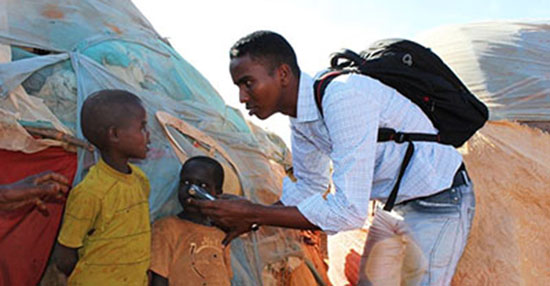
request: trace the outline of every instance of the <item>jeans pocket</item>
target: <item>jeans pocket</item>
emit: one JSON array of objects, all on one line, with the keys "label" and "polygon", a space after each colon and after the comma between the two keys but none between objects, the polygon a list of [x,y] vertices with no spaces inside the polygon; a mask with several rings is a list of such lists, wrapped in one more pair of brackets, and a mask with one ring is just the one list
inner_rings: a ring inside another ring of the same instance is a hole
[{"label": "jeans pocket", "polygon": [[450,218],[445,223],[437,237],[437,238],[430,255],[429,262],[430,271],[433,273],[434,269],[447,268],[455,255],[461,255],[456,253],[456,244],[458,237],[459,220]]},{"label": "jeans pocket", "polygon": [[432,213],[456,213],[458,214],[461,202],[462,202],[462,194],[458,188],[452,188],[430,196],[423,198],[419,198],[414,200],[410,202],[411,207],[417,211],[421,212]]}]

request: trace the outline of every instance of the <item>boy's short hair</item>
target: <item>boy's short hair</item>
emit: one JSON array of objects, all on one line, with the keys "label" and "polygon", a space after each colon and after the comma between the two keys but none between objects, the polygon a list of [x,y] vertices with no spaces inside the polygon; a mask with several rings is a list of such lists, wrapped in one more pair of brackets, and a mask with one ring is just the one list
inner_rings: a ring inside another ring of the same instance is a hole
[{"label": "boy's short hair", "polygon": [[215,185],[215,190],[222,190],[223,183],[224,179],[224,172],[223,168],[220,163],[216,160],[212,158],[205,156],[194,156],[185,161],[181,169],[180,173],[180,177],[188,167],[189,168],[194,164],[199,164],[204,167],[208,168],[212,172],[213,178]]},{"label": "boy's short hair", "polygon": [[292,47],[285,38],[275,32],[267,31],[256,31],[238,40],[230,49],[230,59],[238,58],[248,55],[253,59],[258,60],[265,60],[270,66],[270,73],[282,64],[288,64],[296,77],[301,73],[297,62],[296,55]]},{"label": "boy's short hair", "polygon": [[81,115],[80,122],[83,135],[86,139],[101,150],[106,148],[108,129],[113,126],[117,127],[124,126],[135,112],[135,107],[142,107],[142,101],[135,95],[127,91],[109,89],[98,91],[90,95],[84,102],[81,111]]}]

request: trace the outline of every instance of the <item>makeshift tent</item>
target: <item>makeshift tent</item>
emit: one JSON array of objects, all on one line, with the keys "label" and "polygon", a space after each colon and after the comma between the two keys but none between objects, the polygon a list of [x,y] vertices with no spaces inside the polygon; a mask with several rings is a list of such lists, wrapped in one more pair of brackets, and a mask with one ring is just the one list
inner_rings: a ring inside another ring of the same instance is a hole
[{"label": "makeshift tent", "polygon": [[[207,154],[219,160],[228,174],[224,187],[227,192],[241,194],[255,202],[272,203],[278,199],[285,168],[291,165],[289,151],[279,138],[249,124],[236,109],[226,106],[223,100],[203,76],[178,54],[155,30],[130,1],[29,1],[8,0],[0,2],[0,49],[3,61],[0,65],[0,149],[29,154],[30,161],[37,160],[37,152],[49,149],[53,146],[63,146],[74,152],[74,147],[58,141],[33,138],[24,127],[28,125],[53,130],[83,139],[79,123],[79,110],[86,97],[95,91],[112,88],[129,90],[141,98],[146,107],[151,135],[151,149],[147,159],[137,163],[149,177],[151,183],[150,212],[153,219],[176,213],[181,210],[175,199],[175,192],[181,163],[178,159],[200,154]],[[232,244],[233,284],[238,285],[280,285],[278,276],[289,276],[303,265],[311,265],[299,231],[262,227],[260,231],[236,240]],[[97,154],[78,147],[77,156],[77,169],[73,184],[80,181],[88,168],[97,158]],[[52,238],[38,238],[30,242],[49,250],[53,242]],[[160,111],[176,119],[170,124],[161,123],[156,115]],[[311,285],[315,284],[316,267],[307,267]],[[0,264],[10,265],[10,256],[0,255]],[[0,277],[9,277],[14,272],[0,268]],[[35,280],[29,281],[7,283],[11,285],[37,284]],[[29,258],[29,251],[22,248],[18,255]],[[38,269],[43,269],[46,258],[42,255]],[[3,160],[0,168],[11,168]],[[60,224],[56,216],[53,229]],[[27,232],[27,228],[12,231]],[[167,134],[171,134],[172,142],[167,139]],[[177,155],[173,145],[179,146]],[[0,225],[6,224],[3,216]]]},{"label": "makeshift tent", "polygon": [[544,241],[550,234],[549,215],[550,198],[548,191],[550,168],[548,155],[550,151],[550,135],[534,128],[506,121],[527,122],[531,125],[545,126],[550,120],[550,21],[532,22],[492,22],[446,27],[427,32],[420,37],[452,67],[474,93],[487,104],[490,110],[490,122],[462,148],[465,162],[474,183],[476,194],[477,208],[470,238],[453,281],[453,285],[549,285],[550,273],[545,265],[550,265],[550,245]]},{"label": "makeshift tent", "polygon": [[[460,149],[470,176],[474,184],[477,206],[471,233],[464,254],[459,263],[452,285],[549,285],[550,244],[543,242],[550,234],[550,196],[547,191],[550,175],[550,135],[540,130],[511,121],[520,121],[532,126],[549,126],[550,118],[550,21],[526,22],[508,22],[500,21],[443,27],[423,33],[416,40],[430,48],[446,62],[476,96],[486,104],[490,111],[490,121]],[[366,236],[357,234],[344,237],[357,246],[364,242]],[[332,248],[342,256],[349,252],[339,241],[334,241]],[[331,277],[332,282],[337,283],[343,274]]]}]

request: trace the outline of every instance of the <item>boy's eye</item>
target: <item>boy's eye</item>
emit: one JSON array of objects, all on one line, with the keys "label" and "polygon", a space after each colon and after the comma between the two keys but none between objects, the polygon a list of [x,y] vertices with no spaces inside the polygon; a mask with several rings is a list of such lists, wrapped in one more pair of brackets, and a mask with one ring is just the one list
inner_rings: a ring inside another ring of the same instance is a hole
[{"label": "boy's eye", "polygon": [[206,188],[208,186],[206,184],[202,183],[201,186],[202,188]]},{"label": "boy's eye", "polygon": [[184,183],[185,185],[189,185],[191,183],[187,180],[185,180]]}]

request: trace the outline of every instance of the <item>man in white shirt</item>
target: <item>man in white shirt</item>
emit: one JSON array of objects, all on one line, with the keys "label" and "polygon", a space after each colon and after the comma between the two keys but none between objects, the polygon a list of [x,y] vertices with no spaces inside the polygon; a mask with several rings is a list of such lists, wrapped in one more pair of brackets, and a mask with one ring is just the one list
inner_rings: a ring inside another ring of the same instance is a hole
[{"label": "man in white shirt", "polygon": [[[366,222],[369,199],[386,201],[395,183],[408,145],[392,141],[377,143],[378,128],[386,127],[405,132],[437,134],[437,130],[419,107],[393,89],[367,76],[355,74],[340,75],[327,86],[322,103],[323,117],[314,102],[313,79],[299,69],[293,49],[281,35],[267,31],[257,31],[239,40],[230,50],[230,70],[233,81],[239,88],[240,101],[246,105],[250,115],[264,119],[279,111],[291,118],[293,166],[296,183],[287,178],[283,181],[283,193],[279,203],[269,206],[252,203],[246,200],[193,201],[202,211],[228,232],[224,243],[228,243],[235,237],[260,225],[265,225],[304,229],[321,229],[329,234],[362,227]],[[429,269],[421,285],[449,285],[456,266],[465,246],[474,212],[475,204],[472,186],[466,174],[461,155],[452,146],[431,142],[413,142],[415,150],[402,179],[394,210],[402,215],[429,262]],[[330,183],[330,161],[333,165],[332,181],[336,192],[323,196]]]}]

